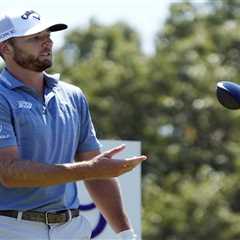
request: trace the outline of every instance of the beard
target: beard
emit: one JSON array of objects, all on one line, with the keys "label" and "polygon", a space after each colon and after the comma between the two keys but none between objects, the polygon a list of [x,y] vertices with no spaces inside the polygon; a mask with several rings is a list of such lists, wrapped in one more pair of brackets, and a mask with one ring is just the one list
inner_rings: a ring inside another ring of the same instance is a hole
[{"label": "beard", "polygon": [[35,55],[29,54],[27,53],[15,45],[14,48],[14,54],[13,58],[16,63],[22,67],[29,70],[36,72],[42,72],[51,67],[52,65],[52,60],[51,58],[42,60],[38,57],[33,56]]}]

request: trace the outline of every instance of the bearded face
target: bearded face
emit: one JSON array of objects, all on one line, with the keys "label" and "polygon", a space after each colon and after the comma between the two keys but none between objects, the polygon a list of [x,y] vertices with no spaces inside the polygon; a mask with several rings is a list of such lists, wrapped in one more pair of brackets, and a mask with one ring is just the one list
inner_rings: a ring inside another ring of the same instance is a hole
[{"label": "bearded face", "polygon": [[13,52],[12,57],[13,60],[20,66],[26,69],[36,72],[41,72],[52,66],[52,41],[51,41],[49,33],[45,33],[37,34],[32,37],[28,37],[20,39],[10,39],[9,43],[12,47]]},{"label": "bearded face", "polygon": [[47,55],[41,55],[35,56],[32,54],[26,52],[19,47],[15,45],[13,45],[14,53],[13,59],[17,64],[26,69],[28,69],[36,72],[40,72],[44,71],[52,66],[52,60],[51,53],[44,53]]}]

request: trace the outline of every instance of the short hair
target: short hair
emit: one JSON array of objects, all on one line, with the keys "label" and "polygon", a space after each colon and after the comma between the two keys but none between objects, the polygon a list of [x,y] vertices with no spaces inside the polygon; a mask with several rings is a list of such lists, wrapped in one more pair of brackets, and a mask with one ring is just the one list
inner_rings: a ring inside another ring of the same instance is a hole
[{"label": "short hair", "polygon": [[3,42],[8,43],[13,46],[14,44],[15,46],[15,38],[11,38]]},{"label": "short hair", "polygon": [[4,57],[0,51],[0,56],[4,61]]}]

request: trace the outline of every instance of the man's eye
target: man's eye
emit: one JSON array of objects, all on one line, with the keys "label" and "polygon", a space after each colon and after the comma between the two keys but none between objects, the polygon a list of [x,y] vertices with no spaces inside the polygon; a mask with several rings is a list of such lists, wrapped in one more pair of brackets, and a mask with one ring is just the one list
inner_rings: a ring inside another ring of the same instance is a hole
[{"label": "man's eye", "polygon": [[40,37],[38,36],[36,36],[32,39],[36,40],[40,40]]},{"label": "man's eye", "polygon": [[40,37],[39,36],[35,36],[29,39],[31,41],[39,41],[40,39]]},{"label": "man's eye", "polygon": [[35,36],[29,39],[31,41],[40,41],[45,39],[46,38],[50,38],[50,34],[46,36]]}]

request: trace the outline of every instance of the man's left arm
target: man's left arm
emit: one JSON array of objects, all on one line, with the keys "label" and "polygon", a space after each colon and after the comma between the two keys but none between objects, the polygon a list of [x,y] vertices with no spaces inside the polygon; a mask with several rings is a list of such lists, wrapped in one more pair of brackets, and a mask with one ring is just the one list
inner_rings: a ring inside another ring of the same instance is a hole
[{"label": "man's left arm", "polygon": [[[90,195],[95,203],[97,207],[107,220],[111,226],[113,230],[117,233],[130,229],[131,229],[131,226],[124,208],[121,195],[120,187],[117,179],[111,178],[112,179],[92,180],[88,180],[84,182],[87,189]],[[76,154],[76,161],[84,161],[89,160],[100,154],[100,151],[95,151],[81,153]]]}]

